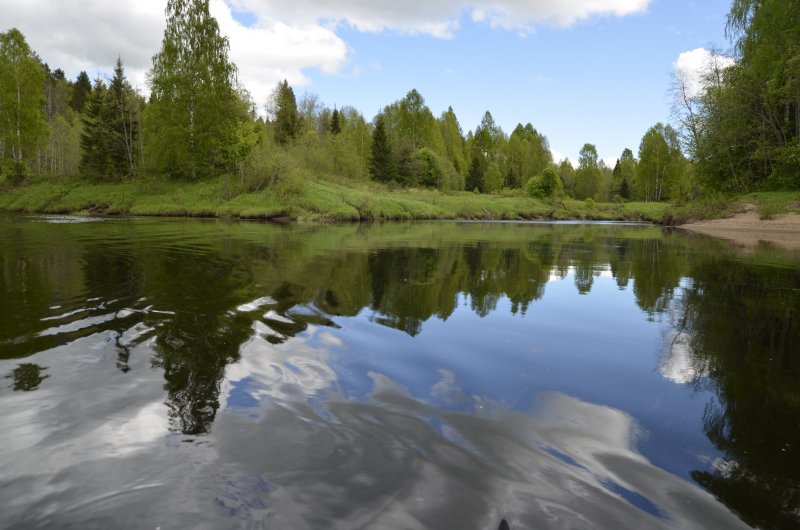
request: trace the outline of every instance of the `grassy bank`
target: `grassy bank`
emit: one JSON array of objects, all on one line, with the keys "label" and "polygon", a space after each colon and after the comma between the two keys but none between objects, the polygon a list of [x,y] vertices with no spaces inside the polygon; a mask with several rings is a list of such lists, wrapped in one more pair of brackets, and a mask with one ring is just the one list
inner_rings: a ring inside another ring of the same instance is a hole
[{"label": "grassy bank", "polygon": [[321,222],[370,220],[449,219],[495,219],[499,220],[552,219],[619,220],[661,222],[669,205],[656,203],[597,203],[572,199],[545,201],[530,198],[520,192],[497,195],[483,195],[466,192],[446,193],[430,190],[393,190],[372,183],[344,184],[325,181],[307,181],[289,190],[236,193],[231,191],[232,185],[223,180],[189,183],[158,180],[140,180],[126,183],[100,184],[76,179],[48,180],[32,180],[23,186],[13,188],[0,183],[0,211],[10,212],[214,217],[253,219],[280,219]]},{"label": "grassy bank", "polygon": [[759,192],[733,196],[718,194],[713,195],[682,205],[672,206],[664,210],[662,222],[669,225],[679,225],[699,221],[726,218],[746,211],[754,207],[760,219],[769,220],[781,215],[794,212],[800,214],[800,191],[781,191],[779,192]]}]

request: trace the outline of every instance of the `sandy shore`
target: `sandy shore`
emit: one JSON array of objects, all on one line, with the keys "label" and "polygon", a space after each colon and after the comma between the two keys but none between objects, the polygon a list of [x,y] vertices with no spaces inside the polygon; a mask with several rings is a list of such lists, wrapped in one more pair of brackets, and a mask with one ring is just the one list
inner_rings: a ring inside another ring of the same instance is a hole
[{"label": "sandy shore", "polygon": [[730,240],[735,244],[747,247],[753,247],[762,242],[771,243],[789,249],[800,249],[800,215],[791,213],[766,220],[760,220],[754,205],[746,205],[745,212],[739,213],[729,218],[695,222],[681,225],[680,228],[695,232]]}]

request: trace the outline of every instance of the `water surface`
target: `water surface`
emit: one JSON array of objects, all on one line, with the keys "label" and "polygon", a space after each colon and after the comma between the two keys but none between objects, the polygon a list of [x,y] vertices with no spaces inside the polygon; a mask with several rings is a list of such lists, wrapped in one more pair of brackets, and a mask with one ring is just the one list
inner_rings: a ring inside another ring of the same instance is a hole
[{"label": "water surface", "polygon": [[211,221],[6,216],[0,222],[0,526],[11,528],[495,528],[503,517],[515,528],[800,528],[800,255],[765,246],[742,253],[726,243],[649,226],[617,225],[431,223],[305,227]]}]

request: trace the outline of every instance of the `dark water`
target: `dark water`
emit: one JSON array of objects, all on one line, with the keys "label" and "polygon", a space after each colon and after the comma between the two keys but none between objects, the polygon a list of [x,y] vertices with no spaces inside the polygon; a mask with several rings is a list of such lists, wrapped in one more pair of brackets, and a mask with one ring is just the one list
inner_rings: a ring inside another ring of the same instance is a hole
[{"label": "dark water", "polygon": [[800,528],[800,255],[765,247],[743,253],[722,242],[639,226],[445,223],[303,228],[257,224],[142,219],[93,221],[47,217],[0,217],[0,528],[260,528],[495,529],[504,517],[513,529],[654,528]]}]

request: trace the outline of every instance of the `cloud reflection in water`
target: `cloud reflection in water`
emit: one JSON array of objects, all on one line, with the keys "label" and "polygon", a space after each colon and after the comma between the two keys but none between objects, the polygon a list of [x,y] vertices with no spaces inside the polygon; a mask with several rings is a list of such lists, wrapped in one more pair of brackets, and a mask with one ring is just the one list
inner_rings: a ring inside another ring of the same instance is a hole
[{"label": "cloud reflection in water", "polygon": [[[412,397],[404,387],[382,374],[371,372],[372,388],[367,400],[347,400],[341,395],[337,375],[330,365],[334,354],[325,347],[341,341],[319,340],[322,330],[314,328],[277,346],[255,335],[242,348],[242,361],[227,367],[223,400],[230,413],[218,415],[215,432],[220,461],[226,463],[226,491],[219,492],[218,503],[251,520],[267,516],[275,527],[308,528],[492,528],[505,517],[517,528],[747,528],[733,514],[700,488],[651,464],[635,447],[642,432],[634,418],[619,409],[585,402],[560,392],[539,394],[529,414],[519,413],[485,397],[464,395],[451,371],[443,370],[427,398]],[[250,400],[232,399],[234,389],[247,389]],[[253,494],[252,483],[264,480],[262,494]]]}]

